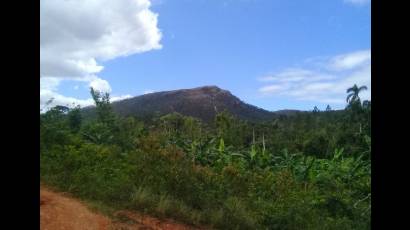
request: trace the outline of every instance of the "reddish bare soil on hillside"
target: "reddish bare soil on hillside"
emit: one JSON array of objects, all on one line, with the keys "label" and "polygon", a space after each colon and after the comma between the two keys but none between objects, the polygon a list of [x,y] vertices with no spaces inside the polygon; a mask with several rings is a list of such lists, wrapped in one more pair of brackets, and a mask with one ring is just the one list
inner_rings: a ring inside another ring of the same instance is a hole
[{"label": "reddish bare soil on hillside", "polygon": [[186,230],[199,229],[179,223],[169,219],[160,219],[144,215],[135,212],[125,211],[121,211],[114,214],[119,218],[123,221],[115,221],[103,215],[93,212],[84,204],[80,201],[66,194],[53,191],[50,189],[40,185],[40,229],[43,230],[143,230]]}]

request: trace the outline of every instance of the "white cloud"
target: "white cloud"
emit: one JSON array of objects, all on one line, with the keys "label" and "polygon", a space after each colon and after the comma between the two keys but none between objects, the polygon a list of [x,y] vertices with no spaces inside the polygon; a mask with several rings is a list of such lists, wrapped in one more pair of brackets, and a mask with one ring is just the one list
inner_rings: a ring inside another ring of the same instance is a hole
[{"label": "white cloud", "polygon": [[[66,106],[72,108],[78,105],[82,107],[90,106],[94,104],[93,98],[84,99],[80,99],[72,97],[68,97],[61,94],[57,91],[58,86],[63,79],[59,78],[50,78],[44,77],[40,79],[40,109],[44,112],[48,110],[48,109],[57,105],[61,105]],[[112,91],[107,81],[94,77],[86,80],[91,82],[89,86],[91,86],[100,91],[108,92]],[[121,96],[112,95],[110,98],[112,102],[132,97],[132,96],[128,94],[126,95],[119,95]],[[46,103],[51,99],[53,99],[51,103],[46,106]],[[77,84],[74,88],[75,89],[80,87]]]},{"label": "white cloud", "polygon": [[[68,97],[60,94],[54,91],[46,89],[44,89],[40,91],[40,108],[41,112],[46,112],[48,109],[53,107],[57,105],[61,105],[66,106],[70,108],[72,108],[78,105],[81,107],[85,107],[87,106],[94,105],[94,101],[90,98],[86,99],[80,99],[72,97]],[[131,95],[127,95],[115,96],[115,95],[110,97],[110,101],[113,102],[133,97]],[[50,104],[46,106],[47,101],[51,100],[49,99],[53,99],[51,103]]]},{"label": "white cloud", "polygon": [[313,90],[315,91],[322,90],[320,91],[329,90],[334,87],[334,84],[326,82],[325,83],[319,82],[314,82],[316,83],[312,83],[305,86],[304,89],[309,91],[313,91]]},{"label": "white cloud", "polygon": [[289,68],[284,70],[277,74],[273,74],[257,79],[262,82],[290,82],[311,81],[315,81],[320,80],[331,79],[333,76],[326,74],[323,73],[319,74],[310,70],[303,69],[297,68]]},{"label": "white cloud", "polygon": [[[40,80],[40,95],[49,95],[51,91],[64,101],[63,96],[56,92],[60,79],[68,80],[85,81],[103,90],[111,91],[108,82],[95,76],[105,68],[100,62],[112,59],[162,48],[160,41],[162,36],[157,24],[158,15],[150,10],[151,4],[149,0],[46,0],[40,0],[40,77],[48,80]],[[54,84],[52,89],[45,84]],[[44,91],[46,87],[48,91]]]},{"label": "white cloud", "polygon": [[[88,106],[93,104],[93,100],[91,98],[87,99],[79,99],[71,97],[67,97],[60,94],[54,91],[46,89],[42,89],[41,91],[40,89],[40,107],[43,111],[41,112],[45,112],[48,109],[57,105],[61,105],[71,107],[71,108],[75,106],[79,105],[82,107]],[[51,103],[47,106],[46,107],[46,102],[50,100],[51,99],[53,99]]]},{"label": "white cloud", "polygon": [[259,89],[259,92],[267,94],[267,93],[269,94],[277,92],[282,92],[282,91],[287,89],[286,85],[270,85],[263,87]]},{"label": "white cloud", "polygon": [[150,10],[150,2],[146,0],[87,0],[41,0],[40,5],[40,75],[51,77],[66,77],[71,78],[82,77],[89,74],[96,74],[104,68],[96,60],[107,60],[119,57],[161,48],[160,40],[162,35],[157,26],[157,15]]},{"label": "white cloud", "polygon": [[356,5],[364,5],[371,2],[371,0],[344,0],[345,3]]},{"label": "white cloud", "polygon": [[129,98],[133,97],[132,96],[128,94],[129,95],[115,96],[111,97],[111,100],[112,102],[117,101],[123,100]]},{"label": "white cloud", "polygon": [[284,81],[289,82],[294,81],[298,81],[302,79],[307,75],[309,75],[312,73],[311,72],[307,70],[301,69],[291,68],[293,69],[287,69],[283,71],[276,75],[271,75],[263,77],[258,80],[263,81]]},{"label": "white cloud", "polygon": [[369,64],[371,60],[371,51],[369,50],[361,50],[363,51],[359,51],[342,55],[339,55],[331,59],[328,65],[331,70],[340,71],[345,70],[349,70],[367,64]]},{"label": "white cloud", "polygon": [[44,78],[40,78],[40,89],[43,89],[55,91],[58,89],[58,86],[62,80],[62,79],[57,78],[43,77]]},{"label": "white cloud", "polygon": [[267,77],[257,79],[263,82],[272,82],[271,84],[263,86],[258,90],[262,95],[269,96],[281,96],[288,97],[299,100],[306,100],[325,103],[340,104],[345,103],[346,89],[354,85],[366,85],[369,89],[361,93],[360,96],[363,100],[371,99],[371,76],[370,49],[363,51],[359,51],[327,58],[322,61],[318,66],[326,66],[325,70],[317,69],[312,66],[308,68],[300,69],[288,68],[276,74],[271,75]]},{"label": "white cloud", "polygon": [[156,91],[152,90],[146,90],[142,93],[145,94],[153,93]]},{"label": "white cloud", "polygon": [[111,88],[108,82],[108,81],[98,78],[97,78],[93,80],[89,83],[89,86],[93,88],[95,90],[103,92],[107,92],[109,93],[111,92]]}]

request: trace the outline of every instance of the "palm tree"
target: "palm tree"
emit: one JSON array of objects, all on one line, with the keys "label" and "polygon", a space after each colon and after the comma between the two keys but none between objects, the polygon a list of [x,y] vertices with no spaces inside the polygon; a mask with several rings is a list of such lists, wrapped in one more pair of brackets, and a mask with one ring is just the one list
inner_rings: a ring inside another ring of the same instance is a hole
[{"label": "palm tree", "polygon": [[355,83],[354,86],[350,88],[347,89],[348,97],[347,95],[346,101],[349,103],[356,102],[356,101],[360,102],[359,93],[364,90],[367,90],[367,86],[364,86],[358,87]]}]

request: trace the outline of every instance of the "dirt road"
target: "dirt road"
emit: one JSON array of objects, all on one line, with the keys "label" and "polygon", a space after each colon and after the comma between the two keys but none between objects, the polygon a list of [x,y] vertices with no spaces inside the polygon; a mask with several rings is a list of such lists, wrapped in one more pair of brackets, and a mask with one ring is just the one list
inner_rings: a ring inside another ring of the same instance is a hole
[{"label": "dirt road", "polygon": [[92,212],[80,201],[65,194],[55,192],[50,189],[40,185],[40,229],[43,230],[142,230],[142,229],[146,230],[150,229],[155,230],[188,230],[197,229],[190,226],[177,223],[171,220],[160,220],[156,218],[139,214],[134,212],[126,211],[117,212],[115,215],[127,220],[122,222],[114,221],[103,215]]}]

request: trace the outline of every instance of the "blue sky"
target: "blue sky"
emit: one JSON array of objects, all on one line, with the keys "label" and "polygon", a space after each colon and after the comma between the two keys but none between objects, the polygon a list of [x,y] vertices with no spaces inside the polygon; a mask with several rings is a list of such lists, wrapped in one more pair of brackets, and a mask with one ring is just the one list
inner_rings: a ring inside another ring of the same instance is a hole
[{"label": "blue sky", "polygon": [[[41,76],[40,89],[41,103],[52,97],[67,104],[70,100],[78,104],[85,105],[90,103],[89,86],[94,85],[110,92],[114,100],[151,92],[196,87],[206,85],[216,85],[231,92],[246,102],[269,110],[292,109],[311,110],[316,105],[323,110],[328,103],[334,108],[343,108],[345,104],[346,88],[355,83],[368,86],[369,90],[360,95],[363,99],[370,99],[370,26],[370,1],[362,0],[224,0],[141,0],[139,7],[128,9],[126,0],[121,0],[125,4],[111,7],[112,11],[138,13],[141,17],[136,26],[128,20],[123,33],[113,41],[102,43],[106,40],[103,32],[114,28],[110,23],[116,26],[111,33],[117,33],[123,23],[116,24],[99,19],[85,19],[80,24],[74,21],[68,24],[65,18],[56,20],[51,17],[64,17],[64,13],[52,13],[63,10],[64,5],[52,5],[51,1],[41,0],[41,18],[61,22],[58,28],[67,28],[64,34],[73,34],[92,44],[104,44],[93,49],[88,49],[87,43],[80,45],[79,39],[71,39],[57,45],[47,41],[56,28],[43,22],[41,32]],[[66,56],[72,60],[78,57],[78,63],[85,61],[88,70],[77,74],[68,71],[64,76],[58,76],[53,73],[61,69],[63,73],[67,68],[48,59],[59,54],[71,50]],[[86,5],[82,8],[98,12],[98,7],[105,7],[98,5]],[[100,28],[101,30],[95,32],[86,28]],[[143,19],[148,11],[149,20]],[[89,13],[85,10],[78,15]],[[93,50],[102,50],[99,54]],[[98,36],[102,37],[92,42]]]}]

